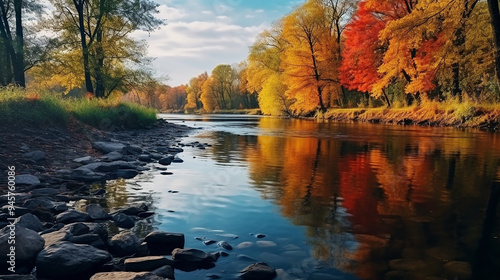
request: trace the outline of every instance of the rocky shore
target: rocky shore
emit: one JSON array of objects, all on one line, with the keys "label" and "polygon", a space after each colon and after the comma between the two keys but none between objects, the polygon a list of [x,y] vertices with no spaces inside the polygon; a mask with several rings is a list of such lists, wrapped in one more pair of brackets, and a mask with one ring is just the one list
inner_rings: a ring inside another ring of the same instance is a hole
[{"label": "rocky shore", "polygon": [[[212,253],[186,248],[184,233],[153,231],[141,239],[129,230],[138,220],[145,219],[155,214],[146,203],[140,203],[109,213],[98,204],[87,204],[84,211],[78,211],[73,206],[75,201],[102,197],[107,191],[103,188],[91,188],[92,183],[121,178],[128,179],[150,170],[152,163],[164,166],[183,161],[177,155],[184,150],[179,138],[189,133],[190,128],[159,120],[155,125],[147,129],[135,130],[103,131],[75,123],[69,128],[2,127],[0,134],[0,168],[2,172],[0,179],[0,229],[0,279],[27,279],[123,280],[140,279],[145,280],[174,279],[175,270],[189,271],[214,267],[219,257],[228,254],[224,251]],[[276,275],[276,270],[264,263],[255,263],[242,270],[238,277],[245,279],[273,279]],[[110,223],[119,228],[119,232],[112,236],[108,228]],[[10,183],[8,170],[15,172],[15,185]],[[193,147],[204,149],[209,145],[198,143],[188,143]],[[224,248],[231,245],[222,243],[219,247]]]}]

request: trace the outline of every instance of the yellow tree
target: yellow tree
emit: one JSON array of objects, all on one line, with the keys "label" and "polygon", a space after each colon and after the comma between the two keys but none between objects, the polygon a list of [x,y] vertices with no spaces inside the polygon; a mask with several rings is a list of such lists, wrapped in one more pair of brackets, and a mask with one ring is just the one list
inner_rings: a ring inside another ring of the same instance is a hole
[{"label": "yellow tree", "polygon": [[286,93],[297,101],[293,104],[294,110],[307,112],[317,109],[324,111],[332,99],[338,99],[338,69],[340,62],[340,57],[337,51],[337,40],[332,32],[326,8],[320,0],[310,0],[296,9],[284,19],[283,30],[283,37],[287,43],[282,56],[282,61],[288,89]]},{"label": "yellow tree", "polygon": [[203,90],[203,86],[206,81],[207,81],[208,77],[208,75],[206,71],[198,76],[191,79],[188,86],[186,90],[187,94],[187,103],[184,109],[190,111],[194,110],[203,108],[203,104],[201,101],[201,95]]},{"label": "yellow tree", "polygon": [[246,89],[249,91],[254,91],[258,92],[258,98],[259,106],[263,114],[276,115],[291,114],[289,107],[292,102],[286,94],[287,88],[284,82],[283,72],[281,58],[286,43],[281,35],[283,30],[282,21],[278,21],[268,30],[266,30],[259,34],[255,42],[250,49],[250,53],[248,57],[248,66],[245,73],[246,79]]}]

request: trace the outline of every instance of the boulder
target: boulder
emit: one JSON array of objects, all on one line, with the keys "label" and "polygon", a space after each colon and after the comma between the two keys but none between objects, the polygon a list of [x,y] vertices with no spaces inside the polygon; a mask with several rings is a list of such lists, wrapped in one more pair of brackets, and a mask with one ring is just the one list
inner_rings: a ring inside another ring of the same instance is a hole
[{"label": "boulder", "polygon": [[138,160],[144,162],[150,162],[152,160],[152,156],[147,154],[142,154],[138,156]]},{"label": "boulder", "polygon": [[91,182],[100,181],[104,176],[103,174],[99,173],[97,173],[85,167],[79,167],[71,172],[70,178],[73,180],[84,182]]},{"label": "boulder", "polygon": [[114,255],[120,257],[132,255],[136,253],[140,247],[141,243],[135,234],[129,231],[124,231],[112,237],[108,244],[109,252]]},{"label": "boulder", "polygon": [[89,279],[91,280],[165,280],[165,278],[161,277],[149,272],[101,272],[103,273],[98,273],[94,275]]},{"label": "boulder", "polygon": [[142,153],[143,151],[141,147],[134,145],[127,145],[122,149],[122,153],[126,155],[138,155]]},{"label": "boulder", "polygon": [[205,269],[212,268],[217,260],[219,255],[210,254],[200,250],[196,249],[183,249],[177,248],[172,251],[172,259],[175,260],[174,267],[186,271],[190,271],[198,269]]},{"label": "boulder", "polygon": [[174,269],[170,266],[169,265],[165,265],[150,272],[158,276],[169,279],[175,279]]},{"label": "boulder", "polygon": [[92,220],[107,220],[112,218],[100,205],[96,204],[90,204],[86,206],[86,210],[85,210]]},{"label": "boulder", "polygon": [[18,224],[19,225],[9,225],[0,230],[0,260],[2,267],[11,257],[7,255],[12,251],[10,251],[12,244],[9,244],[9,238],[12,240],[11,236],[15,236],[15,257],[16,265],[34,263],[38,253],[44,248],[44,239],[41,237],[34,231]]},{"label": "boulder", "polygon": [[124,263],[125,271],[139,272],[142,271],[151,271],[168,265],[169,266],[173,264],[173,261],[166,258],[162,256],[147,256],[149,257],[130,258],[125,260]]},{"label": "boulder", "polygon": [[87,164],[93,162],[94,162],[94,160],[92,156],[86,156],[78,158],[77,158],[73,160],[74,162],[83,164]]},{"label": "boulder", "polygon": [[159,164],[164,165],[170,165],[174,159],[174,156],[166,156],[168,157],[164,157],[159,160]]},{"label": "boulder", "polygon": [[151,255],[170,255],[174,249],[179,248],[184,248],[185,240],[184,234],[180,233],[172,233],[157,231],[153,231],[146,236],[144,240],[146,242]]},{"label": "boulder", "polygon": [[138,175],[139,173],[137,170],[133,169],[119,169],[117,170],[112,172],[110,175],[112,178],[116,178],[131,179]]},{"label": "boulder", "polygon": [[113,151],[113,152],[108,153],[100,158],[103,160],[108,162],[122,160],[124,158],[123,154],[117,151]]},{"label": "boulder", "polygon": [[30,229],[36,232],[40,232],[44,229],[43,225],[39,219],[34,215],[30,213],[27,213],[17,218],[14,222],[18,225],[24,226],[25,228]]},{"label": "boulder", "polygon": [[37,269],[37,273],[40,278],[59,279],[67,279],[88,277],[96,272],[99,268],[101,266],[112,259],[111,255],[107,252],[88,245],[73,244],[72,242],[62,241],[51,245],[42,250],[39,254],[36,261]]},{"label": "boulder", "polygon": [[93,143],[92,144],[93,148],[101,152],[106,154],[112,152],[122,152],[123,148],[127,147],[125,145],[121,143],[111,142],[95,142]]},{"label": "boulder", "polygon": [[32,198],[25,201],[22,206],[31,209],[35,209],[52,210],[55,206],[54,202],[48,199],[43,197],[38,197],[40,198]]},{"label": "boulder", "polygon": [[34,195],[32,196],[53,196],[58,194],[58,190],[53,188],[38,188],[40,189],[35,189],[32,191],[30,192]]},{"label": "boulder", "polygon": [[128,215],[122,213],[118,213],[114,215],[113,216],[113,220],[117,226],[122,228],[129,229],[135,226],[135,222],[134,218]]},{"label": "boulder", "polygon": [[95,223],[73,223],[64,226],[57,230],[52,232],[42,234],[42,238],[44,238],[46,247],[58,242],[63,241],[68,241],[79,244],[86,244],[91,245],[97,248],[104,248],[105,241],[107,241],[108,235],[107,231],[104,225]]},{"label": "boulder", "polygon": [[40,181],[38,177],[33,175],[27,174],[21,174],[23,175],[18,175],[15,177],[15,181],[16,185],[31,185],[40,184]]},{"label": "boulder", "polygon": [[241,273],[240,277],[243,279],[248,280],[269,280],[274,279],[277,275],[276,270],[265,263],[257,263],[249,266],[242,270]]},{"label": "boulder", "polygon": [[38,151],[34,151],[23,154],[23,158],[28,160],[32,160],[37,162],[45,159],[46,157],[45,153],[42,151],[36,150]]},{"label": "boulder", "polygon": [[127,208],[117,211],[127,215],[138,215],[139,213],[148,211],[149,208],[148,207],[145,203],[137,203]]},{"label": "boulder", "polygon": [[225,241],[221,241],[217,243],[218,246],[227,250],[231,250],[233,249],[231,245],[227,242]]},{"label": "boulder", "polygon": [[84,222],[89,221],[91,220],[90,216],[86,213],[71,209],[57,215],[56,218],[56,222],[61,223],[67,224],[77,222]]}]

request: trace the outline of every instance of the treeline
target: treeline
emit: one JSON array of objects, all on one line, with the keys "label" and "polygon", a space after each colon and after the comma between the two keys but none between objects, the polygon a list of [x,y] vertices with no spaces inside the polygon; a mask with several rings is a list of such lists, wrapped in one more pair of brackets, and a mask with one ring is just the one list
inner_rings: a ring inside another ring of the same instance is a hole
[{"label": "treeline", "polygon": [[316,110],[325,111],[329,108],[366,106],[368,102],[389,107],[401,107],[428,100],[438,100],[455,99],[460,102],[465,99],[480,102],[497,102],[499,98],[499,16],[498,1],[458,0],[365,0],[361,1],[343,0],[308,0],[259,35],[249,54],[246,78],[247,90],[258,92],[259,105],[264,114],[306,114]]}]

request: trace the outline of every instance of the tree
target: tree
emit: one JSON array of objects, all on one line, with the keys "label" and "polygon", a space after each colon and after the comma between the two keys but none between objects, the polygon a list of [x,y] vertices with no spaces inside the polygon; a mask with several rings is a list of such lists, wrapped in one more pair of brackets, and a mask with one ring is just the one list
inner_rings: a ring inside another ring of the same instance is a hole
[{"label": "tree", "polygon": [[56,9],[54,13],[52,30],[60,34],[64,53],[69,48],[73,49],[77,48],[81,51],[82,69],[87,92],[93,93],[97,97],[106,97],[114,86],[105,84],[109,80],[120,79],[117,73],[128,71],[121,71],[130,63],[140,64],[144,52],[141,45],[129,37],[132,32],[138,30],[152,31],[164,22],[156,18],[158,4],[148,0],[51,0]]},{"label": "tree", "polygon": [[191,79],[190,80],[189,84],[186,89],[187,95],[187,102],[185,108],[187,110],[195,110],[203,108],[203,104],[201,100],[201,97],[203,89],[204,83],[208,80],[208,75],[206,71],[198,76]]},{"label": "tree", "polygon": [[[22,87],[26,87],[25,74],[25,47],[25,34],[23,18],[25,14],[33,14],[40,13],[42,6],[35,1],[9,0],[0,0],[0,85],[14,84]],[[15,25],[15,33],[13,30],[12,25]]]},{"label": "tree", "polygon": [[234,69],[229,65],[217,65],[212,71],[211,75],[208,80],[204,83],[201,98],[203,106],[206,111],[210,112],[216,109],[230,109],[234,108],[232,105],[232,101],[238,90],[238,86],[237,82],[238,78]]},{"label": "tree", "polygon": [[318,108],[324,112],[331,99],[338,98],[338,70],[340,62],[340,58],[337,51],[337,39],[332,35],[325,8],[321,1],[314,0],[310,0],[299,7],[284,19],[283,30],[283,37],[287,43],[282,56],[282,62],[284,65],[284,72],[287,78],[288,92],[289,96],[297,99],[293,106],[298,110],[305,111],[310,111]]},{"label": "tree", "polygon": [[495,70],[498,87],[500,88],[500,14],[498,0],[487,0],[491,19],[491,24],[493,31],[493,37],[495,45],[495,57],[494,55],[495,63]]}]

